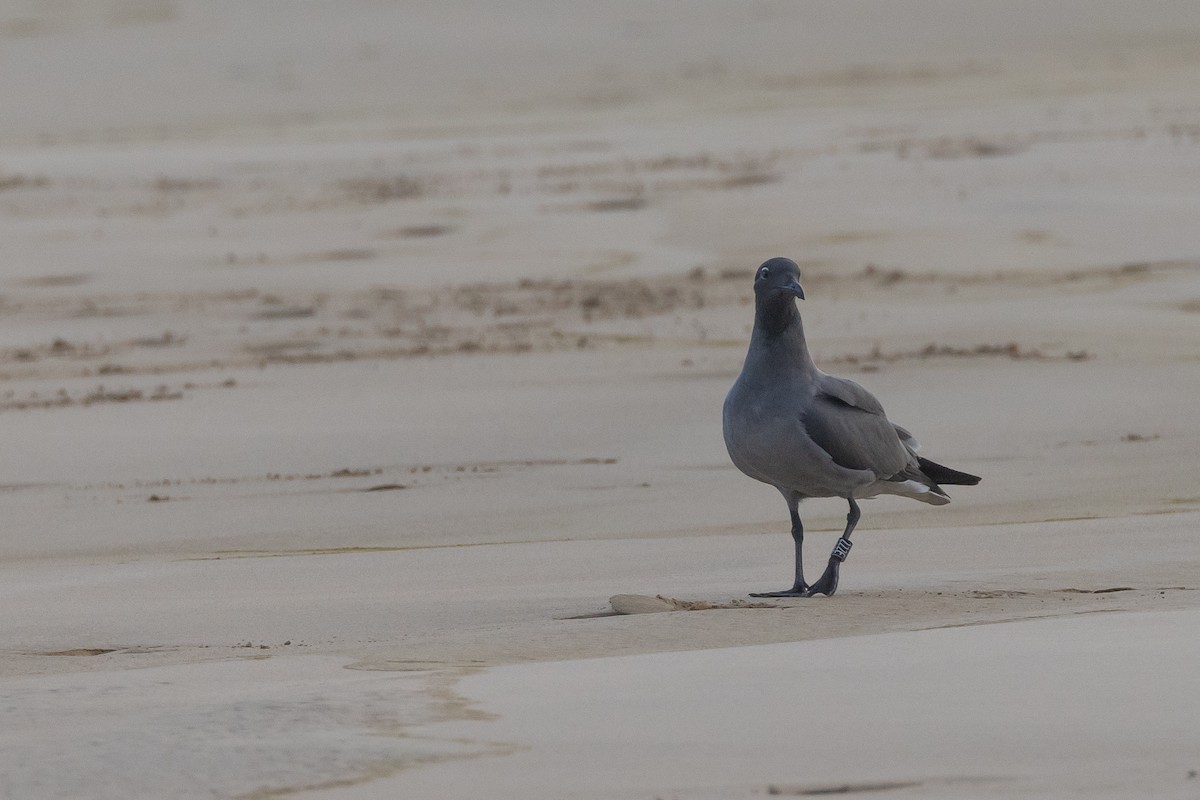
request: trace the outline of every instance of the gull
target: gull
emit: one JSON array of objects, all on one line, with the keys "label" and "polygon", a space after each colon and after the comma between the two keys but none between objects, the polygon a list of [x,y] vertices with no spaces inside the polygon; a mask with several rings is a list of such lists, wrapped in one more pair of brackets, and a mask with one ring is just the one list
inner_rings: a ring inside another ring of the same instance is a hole
[{"label": "gull", "polygon": [[[755,597],[806,597],[835,594],[841,565],[851,549],[850,537],[861,515],[857,500],[883,494],[900,495],[938,506],[951,502],[940,484],[976,485],[981,479],[918,456],[918,443],[907,430],[889,421],[879,401],[858,383],[820,371],[810,356],[796,300],[805,298],[798,265],[788,258],[772,258],[761,265],[755,273],[755,319],[744,367],[725,399],[723,411],[723,433],[728,452],[735,466],[748,476],[773,486],[784,496],[790,512],[795,553],[794,584],[789,590],[751,594]],[[840,497],[849,503],[846,528],[834,547],[823,575],[811,586],[805,582],[802,563],[803,526],[798,512],[801,500],[818,497]]]}]

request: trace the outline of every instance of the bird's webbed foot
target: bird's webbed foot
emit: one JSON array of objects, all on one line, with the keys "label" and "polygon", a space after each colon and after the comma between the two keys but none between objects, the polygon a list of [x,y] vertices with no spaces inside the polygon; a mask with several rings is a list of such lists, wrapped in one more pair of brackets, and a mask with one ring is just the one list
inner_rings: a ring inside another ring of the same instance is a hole
[{"label": "bird's webbed foot", "polygon": [[775,598],[798,597],[808,597],[809,588],[807,584],[800,583],[787,590],[771,592],[755,593],[750,593],[748,596],[758,598]]},{"label": "bird's webbed foot", "polygon": [[808,587],[804,597],[812,597],[819,594],[830,596],[834,594],[838,586],[840,561],[833,558],[831,558],[827,567],[820,579]]}]

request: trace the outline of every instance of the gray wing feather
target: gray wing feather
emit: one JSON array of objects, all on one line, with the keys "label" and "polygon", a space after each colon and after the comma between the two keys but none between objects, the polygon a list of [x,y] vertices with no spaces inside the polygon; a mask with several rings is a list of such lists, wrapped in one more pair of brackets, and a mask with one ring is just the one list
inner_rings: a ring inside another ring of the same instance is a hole
[{"label": "gray wing feather", "polygon": [[884,410],[878,400],[862,386],[851,380],[821,373],[816,382],[817,392],[835,398],[845,404],[882,417],[886,416]]},{"label": "gray wing feather", "polygon": [[897,424],[892,423],[895,430],[898,436],[907,449],[913,453],[917,453],[921,447],[920,443],[911,432]]},{"label": "gray wing feather", "polygon": [[879,402],[867,391],[854,382],[822,374],[817,383],[817,391],[802,420],[809,437],[832,457],[835,463],[845,468],[873,471],[878,478],[888,478],[904,471],[911,457],[892,423],[888,421]]}]

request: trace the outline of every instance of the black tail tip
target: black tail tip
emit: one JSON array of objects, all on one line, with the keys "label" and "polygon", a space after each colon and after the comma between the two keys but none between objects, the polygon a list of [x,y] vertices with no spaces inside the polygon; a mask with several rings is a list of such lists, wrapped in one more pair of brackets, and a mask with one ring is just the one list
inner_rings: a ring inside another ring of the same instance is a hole
[{"label": "black tail tip", "polygon": [[938,484],[957,485],[975,485],[981,482],[981,477],[953,469],[924,458],[918,457],[920,469]]}]

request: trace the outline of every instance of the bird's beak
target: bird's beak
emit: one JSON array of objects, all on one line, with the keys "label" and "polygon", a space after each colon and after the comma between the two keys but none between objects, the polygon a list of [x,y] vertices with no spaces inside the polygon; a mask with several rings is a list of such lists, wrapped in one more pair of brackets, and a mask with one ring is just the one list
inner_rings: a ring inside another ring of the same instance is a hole
[{"label": "bird's beak", "polygon": [[800,299],[805,299],[804,290],[798,281],[793,280],[788,284],[783,287],[784,291]]}]

